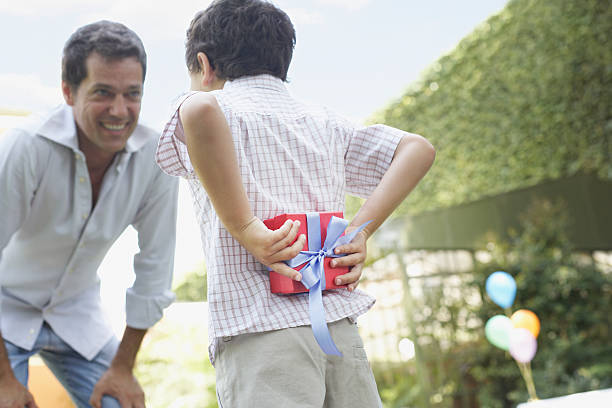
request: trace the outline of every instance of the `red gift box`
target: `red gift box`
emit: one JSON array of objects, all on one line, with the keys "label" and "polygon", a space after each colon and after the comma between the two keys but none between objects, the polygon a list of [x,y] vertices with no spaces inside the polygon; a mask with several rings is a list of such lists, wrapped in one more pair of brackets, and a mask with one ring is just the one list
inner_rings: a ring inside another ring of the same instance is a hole
[{"label": "red gift box", "polygon": [[[270,270],[270,288],[272,293],[276,293],[287,294],[309,292],[301,282],[296,281]],[[262,221],[270,230],[275,230],[281,227],[288,219],[300,221],[300,225],[298,235],[303,234],[306,238],[306,242],[303,250],[308,251],[308,239],[307,218],[305,213],[299,214],[283,214],[267,220]],[[337,289],[346,287],[346,285],[339,286],[335,284],[335,278],[340,275],[347,273],[350,269],[346,266],[333,268],[330,265],[331,257],[324,257],[325,285],[325,289]],[[319,212],[321,236],[321,244],[323,244],[327,235],[327,227],[332,216],[343,218],[342,212]],[[305,264],[295,268],[299,271],[308,264]]]}]

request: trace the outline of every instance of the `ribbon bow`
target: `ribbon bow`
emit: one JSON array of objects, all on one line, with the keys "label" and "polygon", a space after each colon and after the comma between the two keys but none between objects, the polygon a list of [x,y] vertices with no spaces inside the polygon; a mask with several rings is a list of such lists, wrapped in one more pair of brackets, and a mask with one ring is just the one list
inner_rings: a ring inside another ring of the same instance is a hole
[{"label": "ribbon bow", "polygon": [[323,245],[321,245],[321,233],[319,213],[306,213],[308,233],[308,251],[301,251],[297,256],[286,262],[292,268],[308,264],[299,271],[302,275],[301,283],[309,290],[309,311],[312,330],[316,340],[323,351],[327,354],[342,356],[332,339],[327,326],[322,297],[322,292],[325,288],[324,257],[341,257],[347,254],[334,254],[335,247],[349,243],[370,221],[363,224],[347,235],[342,236],[349,223],[344,219],[332,216],[327,227],[327,234]]}]

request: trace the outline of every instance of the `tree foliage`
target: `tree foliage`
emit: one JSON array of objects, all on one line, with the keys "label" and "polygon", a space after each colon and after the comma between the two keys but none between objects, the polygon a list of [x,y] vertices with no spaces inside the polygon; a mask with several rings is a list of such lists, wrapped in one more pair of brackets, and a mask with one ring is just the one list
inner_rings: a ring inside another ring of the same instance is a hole
[{"label": "tree foliage", "polygon": [[181,282],[176,284],[176,286],[173,290],[176,296],[176,300],[180,302],[192,302],[207,301],[207,279],[205,266],[203,263],[193,270],[187,273]]},{"label": "tree foliage", "polygon": [[374,116],[372,120],[424,135],[433,143],[438,152],[434,167],[399,211],[414,213],[445,207],[567,176],[580,172],[593,172],[606,179],[612,179],[612,50],[609,39],[612,28],[612,6],[608,0],[561,0],[552,2],[543,0],[512,0],[502,12],[490,18],[460,42],[453,51],[434,62],[420,80],[409,88],[402,97]]},{"label": "tree foliage", "polygon": [[216,408],[215,371],[208,358],[207,347],[208,343],[206,322],[201,315],[207,310],[201,303],[182,304],[180,309],[168,316],[168,310],[165,317],[149,331],[139,352],[135,373],[145,392],[147,408]]},{"label": "tree foliage", "polygon": [[486,257],[476,262],[472,273],[465,273],[469,278],[453,290],[461,291],[460,295],[449,296],[449,284],[432,285],[412,310],[424,368],[420,371],[413,365],[398,366],[390,370],[386,367],[377,371],[377,380],[387,407],[427,406],[434,407],[474,407],[509,408],[528,399],[526,388],[517,366],[508,353],[493,346],[485,339],[484,326],[488,318],[505,312],[486,297],[485,280],[493,271],[502,270],[514,275],[517,285],[517,296],[511,310],[528,309],[536,313],[541,321],[541,330],[538,340],[538,351],[532,363],[534,381],[539,398],[549,398],[584,391],[612,387],[612,345],[609,340],[612,328],[612,316],[609,311],[612,294],[612,265],[603,266],[595,263],[589,254],[575,253],[565,234],[569,220],[563,203],[534,202],[524,217],[520,231],[514,231],[509,241],[492,240],[484,245]]}]

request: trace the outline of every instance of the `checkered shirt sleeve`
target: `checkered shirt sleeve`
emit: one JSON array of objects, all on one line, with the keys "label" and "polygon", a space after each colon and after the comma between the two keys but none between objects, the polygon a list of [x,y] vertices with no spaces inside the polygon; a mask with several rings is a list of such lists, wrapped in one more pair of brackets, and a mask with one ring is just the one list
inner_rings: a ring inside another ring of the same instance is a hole
[{"label": "checkered shirt sleeve", "polygon": [[172,115],[165,126],[159,141],[156,153],[156,161],[160,168],[166,173],[172,176],[183,177],[189,179],[193,179],[197,178],[189,158],[186,144],[182,142],[184,139],[182,126],[180,122],[179,111],[180,106],[187,98],[196,92],[188,92],[178,98],[173,109]]},{"label": "checkered shirt sleeve", "polygon": [[346,139],[345,174],[347,193],[363,198],[367,198],[377,186],[391,163],[397,146],[405,132],[385,125],[375,125],[364,127],[352,127],[345,125]]}]

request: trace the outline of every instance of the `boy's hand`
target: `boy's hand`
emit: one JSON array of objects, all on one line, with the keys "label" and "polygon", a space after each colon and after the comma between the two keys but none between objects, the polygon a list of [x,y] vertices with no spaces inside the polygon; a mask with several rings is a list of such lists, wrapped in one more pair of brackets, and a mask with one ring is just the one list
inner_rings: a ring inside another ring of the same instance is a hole
[{"label": "boy's hand", "polygon": [[297,271],[291,268],[282,262],[290,259],[296,256],[304,247],[306,239],[303,234],[295,241],[299,228],[301,222],[288,220],[278,229],[274,231],[267,228],[259,218],[253,217],[250,222],[245,225],[238,234],[237,239],[258,261],[267,266],[276,272],[297,281],[301,280],[301,274]]},{"label": "boy's hand", "polygon": [[[335,258],[331,260],[331,266],[334,267],[347,266],[352,267],[348,273],[336,277],[335,282],[336,285],[348,285],[347,290],[352,291],[357,287],[362,274],[362,271],[366,257],[367,251],[366,240],[367,242],[367,236],[364,231],[360,231],[349,244],[339,246],[335,250],[335,254],[347,254],[346,256]],[[348,227],[345,233],[348,233],[356,227]]]}]

